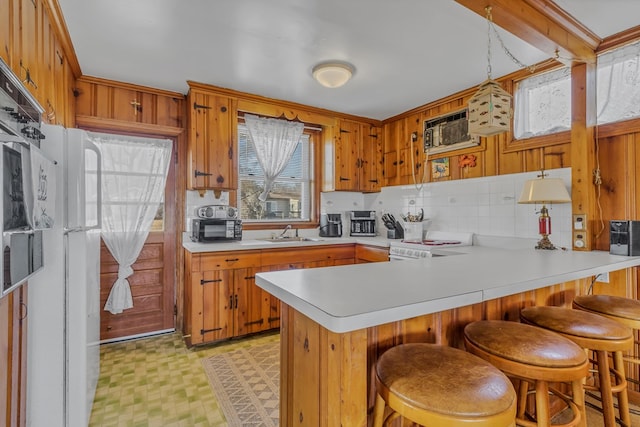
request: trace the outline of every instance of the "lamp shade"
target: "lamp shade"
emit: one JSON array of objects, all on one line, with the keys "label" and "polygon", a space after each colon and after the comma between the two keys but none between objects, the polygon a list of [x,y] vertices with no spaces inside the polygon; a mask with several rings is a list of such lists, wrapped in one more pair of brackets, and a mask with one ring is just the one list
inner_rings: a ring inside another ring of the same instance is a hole
[{"label": "lamp shade", "polygon": [[469,133],[473,135],[490,136],[509,131],[512,113],[511,104],[512,96],[506,91],[501,86],[498,82],[488,79],[480,85],[478,91],[470,98],[468,103],[469,109]]},{"label": "lamp shade", "polygon": [[558,178],[542,178],[527,181],[524,186],[518,203],[522,204],[543,203],[563,203],[570,202],[571,198],[566,188],[562,179]]},{"label": "lamp shade", "polygon": [[344,85],[353,76],[354,68],[350,64],[338,62],[329,62],[327,63],[322,63],[315,66],[312,71],[313,77],[322,85],[329,88],[336,88]]}]

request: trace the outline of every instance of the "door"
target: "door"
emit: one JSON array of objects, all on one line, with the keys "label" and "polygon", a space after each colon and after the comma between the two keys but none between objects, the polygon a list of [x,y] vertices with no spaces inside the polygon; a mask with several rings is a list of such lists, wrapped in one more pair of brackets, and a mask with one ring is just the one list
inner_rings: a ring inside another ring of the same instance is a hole
[{"label": "door", "polygon": [[[175,330],[175,288],[177,269],[175,233],[176,227],[176,196],[175,161],[171,161],[167,175],[164,200],[158,211],[154,224],[136,262],[133,266],[134,274],[128,278],[133,298],[133,308],[116,315],[102,309],[105,304],[112,286],[118,275],[118,265],[103,242],[101,246],[100,290],[101,317],[100,340],[115,340],[133,336],[148,335]],[[176,145],[174,141],[174,160]]]}]

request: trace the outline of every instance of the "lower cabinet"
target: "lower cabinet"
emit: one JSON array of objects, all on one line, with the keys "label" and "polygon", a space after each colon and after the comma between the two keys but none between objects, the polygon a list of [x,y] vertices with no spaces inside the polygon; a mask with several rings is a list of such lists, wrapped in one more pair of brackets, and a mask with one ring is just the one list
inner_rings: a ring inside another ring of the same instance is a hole
[{"label": "lower cabinet", "polygon": [[20,427],[26,425],[26,373],[27,362],[26,358],[27,332],[27,285],[25,284],[4,297],[0,301],[0,355],[0,424],[9,427]]},{"label": "lower cabinet", "polygon": [[255,275],[259,272],[353,264],[355,260],[355,244],[303,247],[277,249],[225,252],[192,253],[185,250],[185,287],[184,328],[185,340],[188,346],[203,344],[278,328],[280,324],[280,300],[255,285]]},{"label": "lower cabinet", "polygon": [[355,250],[355,262],[358,263],[381,262],[389,261],[389,249],[384,247],[357,244]]}]

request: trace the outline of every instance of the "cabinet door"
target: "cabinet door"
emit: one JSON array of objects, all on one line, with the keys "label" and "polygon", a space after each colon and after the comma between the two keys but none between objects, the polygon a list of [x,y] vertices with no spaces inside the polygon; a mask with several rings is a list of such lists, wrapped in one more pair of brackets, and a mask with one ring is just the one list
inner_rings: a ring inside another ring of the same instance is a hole
[{"label": "cabinet door", "polygon": [[234,307],[235,313],[234,335],[239,336],[262,331],[269,329],[268,321],[270,300],[269,294],[255,284],[255,275],[258,270],[254,268],[234,269]]},{"label": "cabinet door", "polygon": [[199,276],[202,288],[202,328],[198,331],[195,324],[193,333],[200,336],[200,340],[193,339],[193,343],[215,341],[233,336],[233,318],[234,316],[233,307],[235,303],[232,292],[233,288],[231,277],[231,270],[215,270],[213,271],[205,271],[199,274],[194,274],[194,278]]},{"label": "cabinet door", "polygon": [[382,184],[382,129],[377,127],[364,125],[363,128],[361,152],[360,156],[361,160],[360,165],[360,191],[367,192],[375,192],[380,191]]},{"label": "cabinet door", "polygon": [[[281,303],[279,299],[272,295],[268,294],[269,296],[269,310],[267,319],[268,325],[268,329],[280,328],[281,307],[280,307]],[[263,266],[260,271],[278,271],[298,269],[304,268],[304,263],[300,262],[289,263],[276,265]]]},{"label": "cabinet door", "polygon": [[188,147],[191,163],[189,179],[190,188],[237,189],[237,184],[234,158],[237,154],[237,120],[234,102],[228,97],[212,95],[201,91],[192,90],[189,94],[190,128]]},{"label": "cabinet door", "polygon": [[361,142],[361,126],[359,123],[347,121],[341,121],[339,131],[336,136],[335,153],[335,189],[346,191],[359,191],[359,176],[361,161],[359,154],[359,149]]}]

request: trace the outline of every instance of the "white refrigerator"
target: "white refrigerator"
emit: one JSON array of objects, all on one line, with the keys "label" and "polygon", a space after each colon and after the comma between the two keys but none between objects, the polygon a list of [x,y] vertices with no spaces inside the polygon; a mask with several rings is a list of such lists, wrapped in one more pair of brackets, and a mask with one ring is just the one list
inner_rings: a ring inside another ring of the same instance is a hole
[{"label": "white refrigerator", "polygon": [[27,426],[81,427],[88,426],[99,373],[100,286],[99,282],[100,242],[100,153],[85,131],[44,124],[41,130],[45,137],[41,144],[42,151],[57,162],[56,175],[57,188],[56,221],[53,229],[43,231],[44,268],[29,280],[28,297],[27,405]]}]

